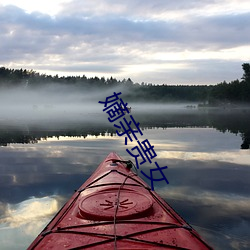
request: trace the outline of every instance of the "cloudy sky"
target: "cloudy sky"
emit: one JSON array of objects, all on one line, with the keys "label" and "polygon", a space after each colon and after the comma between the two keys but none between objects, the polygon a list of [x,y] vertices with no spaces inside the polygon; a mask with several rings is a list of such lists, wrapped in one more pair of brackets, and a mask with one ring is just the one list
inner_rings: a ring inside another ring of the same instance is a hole
[{"label": "cloudy sky", "polygon": [[250,62],[250,0],[244,0],[129,0],[124,1],[110,0],[45,0],[41,1],[27,0],[0,0],[0,67],[31,69],[41,73],[64,75],[80,75],[104,77],[112,76],[121,80],[129,77],[135,82],[150,82],[156,84],[215,84],[224,80],[229,81],[236,79],[240,79],[243,73],[241,65],[245,62]]}]

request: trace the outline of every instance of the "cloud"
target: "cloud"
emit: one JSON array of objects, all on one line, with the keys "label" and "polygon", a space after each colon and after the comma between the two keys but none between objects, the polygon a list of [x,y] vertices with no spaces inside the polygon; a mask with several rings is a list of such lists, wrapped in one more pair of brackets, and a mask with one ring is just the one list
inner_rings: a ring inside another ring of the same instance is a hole
[{"label": "cloud", "polygon": [[[26,44],[26,48],[42,48],[46,51],[47,46],[55,49],[55,53],[60,48],[66,48],[66,52],[71,48],[80,48],[84,45],[92,45],[91,48],[106,42],[110,45],[131,44],[157,43],[161,42],[167,45],[174,43],[186,48],[189,47],[195,49],[196,44],[202,44],[210,42],[211,44],[220,42],[224,44],[230,41],[238,42],[237,46],[247,43],[248,36],[246,33],[246,39],[242,40],[234,33],[241,29],[244,30],[248,28],[247,24],[250,20],[250,14],[245,14],[233,17],[223,16],[219,18],[197,18],[187,24],[181,22],[153,21],[138,21],[127,18],[117,17],[104,18],[98,17],[93,18],[67,17],[59,16],[55,19],[40,13],[34,13],[28,14],[16,7],[8,6],[3,8],[2,13],[2,21],[3,19],[2,30],[6,32],[3,37],[8,41],[12,42],[16,41],[16,43],[8,44],[9,47],[17,45],[21,49],[25,49],[24,44]],[[226,27],[228,30],[222,41],[218,36],[218,29],[223,33]],[[230,26],[226,25],[230,19]]]},{"label": "cloud", "polygon": [[[78,0],[74,0],[64,4],[65,8],[60,12],[66,15],[75,15],[91,17],[92,16],[119,16],[125,17],[130,16],[131,18],[138,19],[148,20],[149,19],[160,19],[163,17],[168,17],[168,19],[177,18],[182,18],[193,14],[200,15],[200,12],[208,11],[208,9],[213,9],[213,7],[219,7],[222,5],[224,10],[226,5],[234,1],[227,1],[223,0],[219,1],[212,1],[206,0],[202,1],[194,0],[184,1],[186,0],[172,1],[168,1],[156,0],[154,1],[146,0],[142,2],[141,0],[128,0],[125,2],[118,2],[114,0],[106,0],[102,1],[94,0],[88,0],[83,2]],[[247,3],[247,1],[243,0],[242,3]]]},{"label": "cloud", "polygon": [[[237,6],[233,10],[234,1],[183,1],[142,1],[133,1],[119,2],[111,0],[101,1],[83,1],[76,0],[65,3],[63,9],[54,16],[37,11],[30,13],[21,8],[12,5],[0,6],[0,37],[1,41],[0,48],[1,57],[0,62],[3,66],[30,68],[44,72],[53,72],[61,74],[82,74],[87,73],[100,76],[114,76],[120,79],[130,77],[136,81],[150,81],[154,83],[165,82],[166,78],[170,83],[179,81],[189,83],[193,81],[203,83],[214,83],[226,80],[233,80],[241,77],[240,66],[243,62],[250,59],[246,55],[242,59],[240,48],[249,47],[250,33],[249,29],[250,15],[246,8],[247,2],[243,0],[242,7]],[[234,65],[239,65],[239,69],[231,70],[232,58],[228,58],[228,49],[235,50],[233,61]],[[216,68],[211,66],[222,63],[224,67]],[[207,72],[202,78],[199,70]],[[225,75],[225,71],[234,73],[230,75]],[[203,67],[204,63],[211,67]],[[216,59],[212,57],[217,53]],[[192,69],[197,68],[197,72]]]}]

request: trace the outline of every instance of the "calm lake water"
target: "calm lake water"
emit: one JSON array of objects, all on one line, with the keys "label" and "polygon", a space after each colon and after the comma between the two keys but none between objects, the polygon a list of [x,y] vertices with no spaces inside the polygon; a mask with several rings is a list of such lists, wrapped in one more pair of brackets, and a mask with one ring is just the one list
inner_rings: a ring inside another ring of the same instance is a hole
[{"label": "calm lake water", "polygon": [[[169,166],[164,172],[169,182],[169,186],[164,182],[155,182],[155,190],[189,223],[205,238],[208,243],[216,249],[250,249],[250,152],[249,148],[250,134],[250,109],[237,109],[205,110],[181,105],[149,106],[142,106],[132,104],[132,114],[135,120],[140,123],[143,134],[139,140],[148,139],[155,147],[157,163],[161,166]],[[68,110],[54,112],[53,107],[32,107],[29,111],[40,115],[27,117],[22,115],[0,117],[0,239],[1,249],[25,249],[73,193],[92,173],[104,158],[113,150],[125,159],[134,159],[125,151],[136,145],[131,143],[124,145],[124,136],[120,137],[116,135],[114,127],[107,120],[107,114],[103,113],[101,106],[94,110],[81,112]],[[140,166],[146,173],[152,167],[148,162]]]}]

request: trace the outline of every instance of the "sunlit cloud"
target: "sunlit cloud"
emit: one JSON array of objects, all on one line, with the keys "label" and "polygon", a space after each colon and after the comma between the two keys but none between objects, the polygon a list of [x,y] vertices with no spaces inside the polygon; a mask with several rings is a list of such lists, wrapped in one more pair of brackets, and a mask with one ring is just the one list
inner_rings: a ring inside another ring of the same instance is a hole
[{"label": "sunlit cloud", "polygon": [[[183,68],[190,67],[191,67],[191,64],[187,64],[193,60],[205,60],[208,58],[211,60],[238,60],[239,56],[244,60],[248,61],[249,59],[250,61],[250,56],[245,53],[250,50],[250,46],[242,46],[240,47],[232,48],[228,49],[224,49],[217,51],[211,51],[204,49],[200,51],[191,51],[187,50],[178,52],[173,52],[159,53],[151,54],[152,58],[153,59],[157,61],[162,61],[173,62],[173,66],[172,68],[177,67]],[[182,65],[178,64],[178,61],[184,61],[184,59],[187,63]],[[171,68],[171,63],[166,65]],[[174,63],[175,61],[176,63],[175,65]]]},{"label": "sunlit cloud", "polygon": [[37,12],[45,13],[53,16],[57,14],[63,7],[63,4],[67,1],[65,0],[52,0],[54,1],[46,0],[40,1],[22,0],[23,1],[15,0],[1,0],[1,4],[6,5],[14,5],[19,7],[23,9],[28,13]]}]

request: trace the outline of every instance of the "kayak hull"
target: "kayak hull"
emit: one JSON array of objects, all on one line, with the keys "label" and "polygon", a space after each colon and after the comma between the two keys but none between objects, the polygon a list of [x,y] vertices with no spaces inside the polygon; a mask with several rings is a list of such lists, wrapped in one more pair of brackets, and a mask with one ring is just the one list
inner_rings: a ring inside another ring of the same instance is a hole
[{"label": "kayak hull", "polygon": [[72,197],[63,207],[33,242],[28,249],[138,249],[212,249],[188,223],[175,212],[171,206],[167,203],[131,170],[129,162],[126,162],[114,152],[109,154],[87,181],[76,191]]}]

